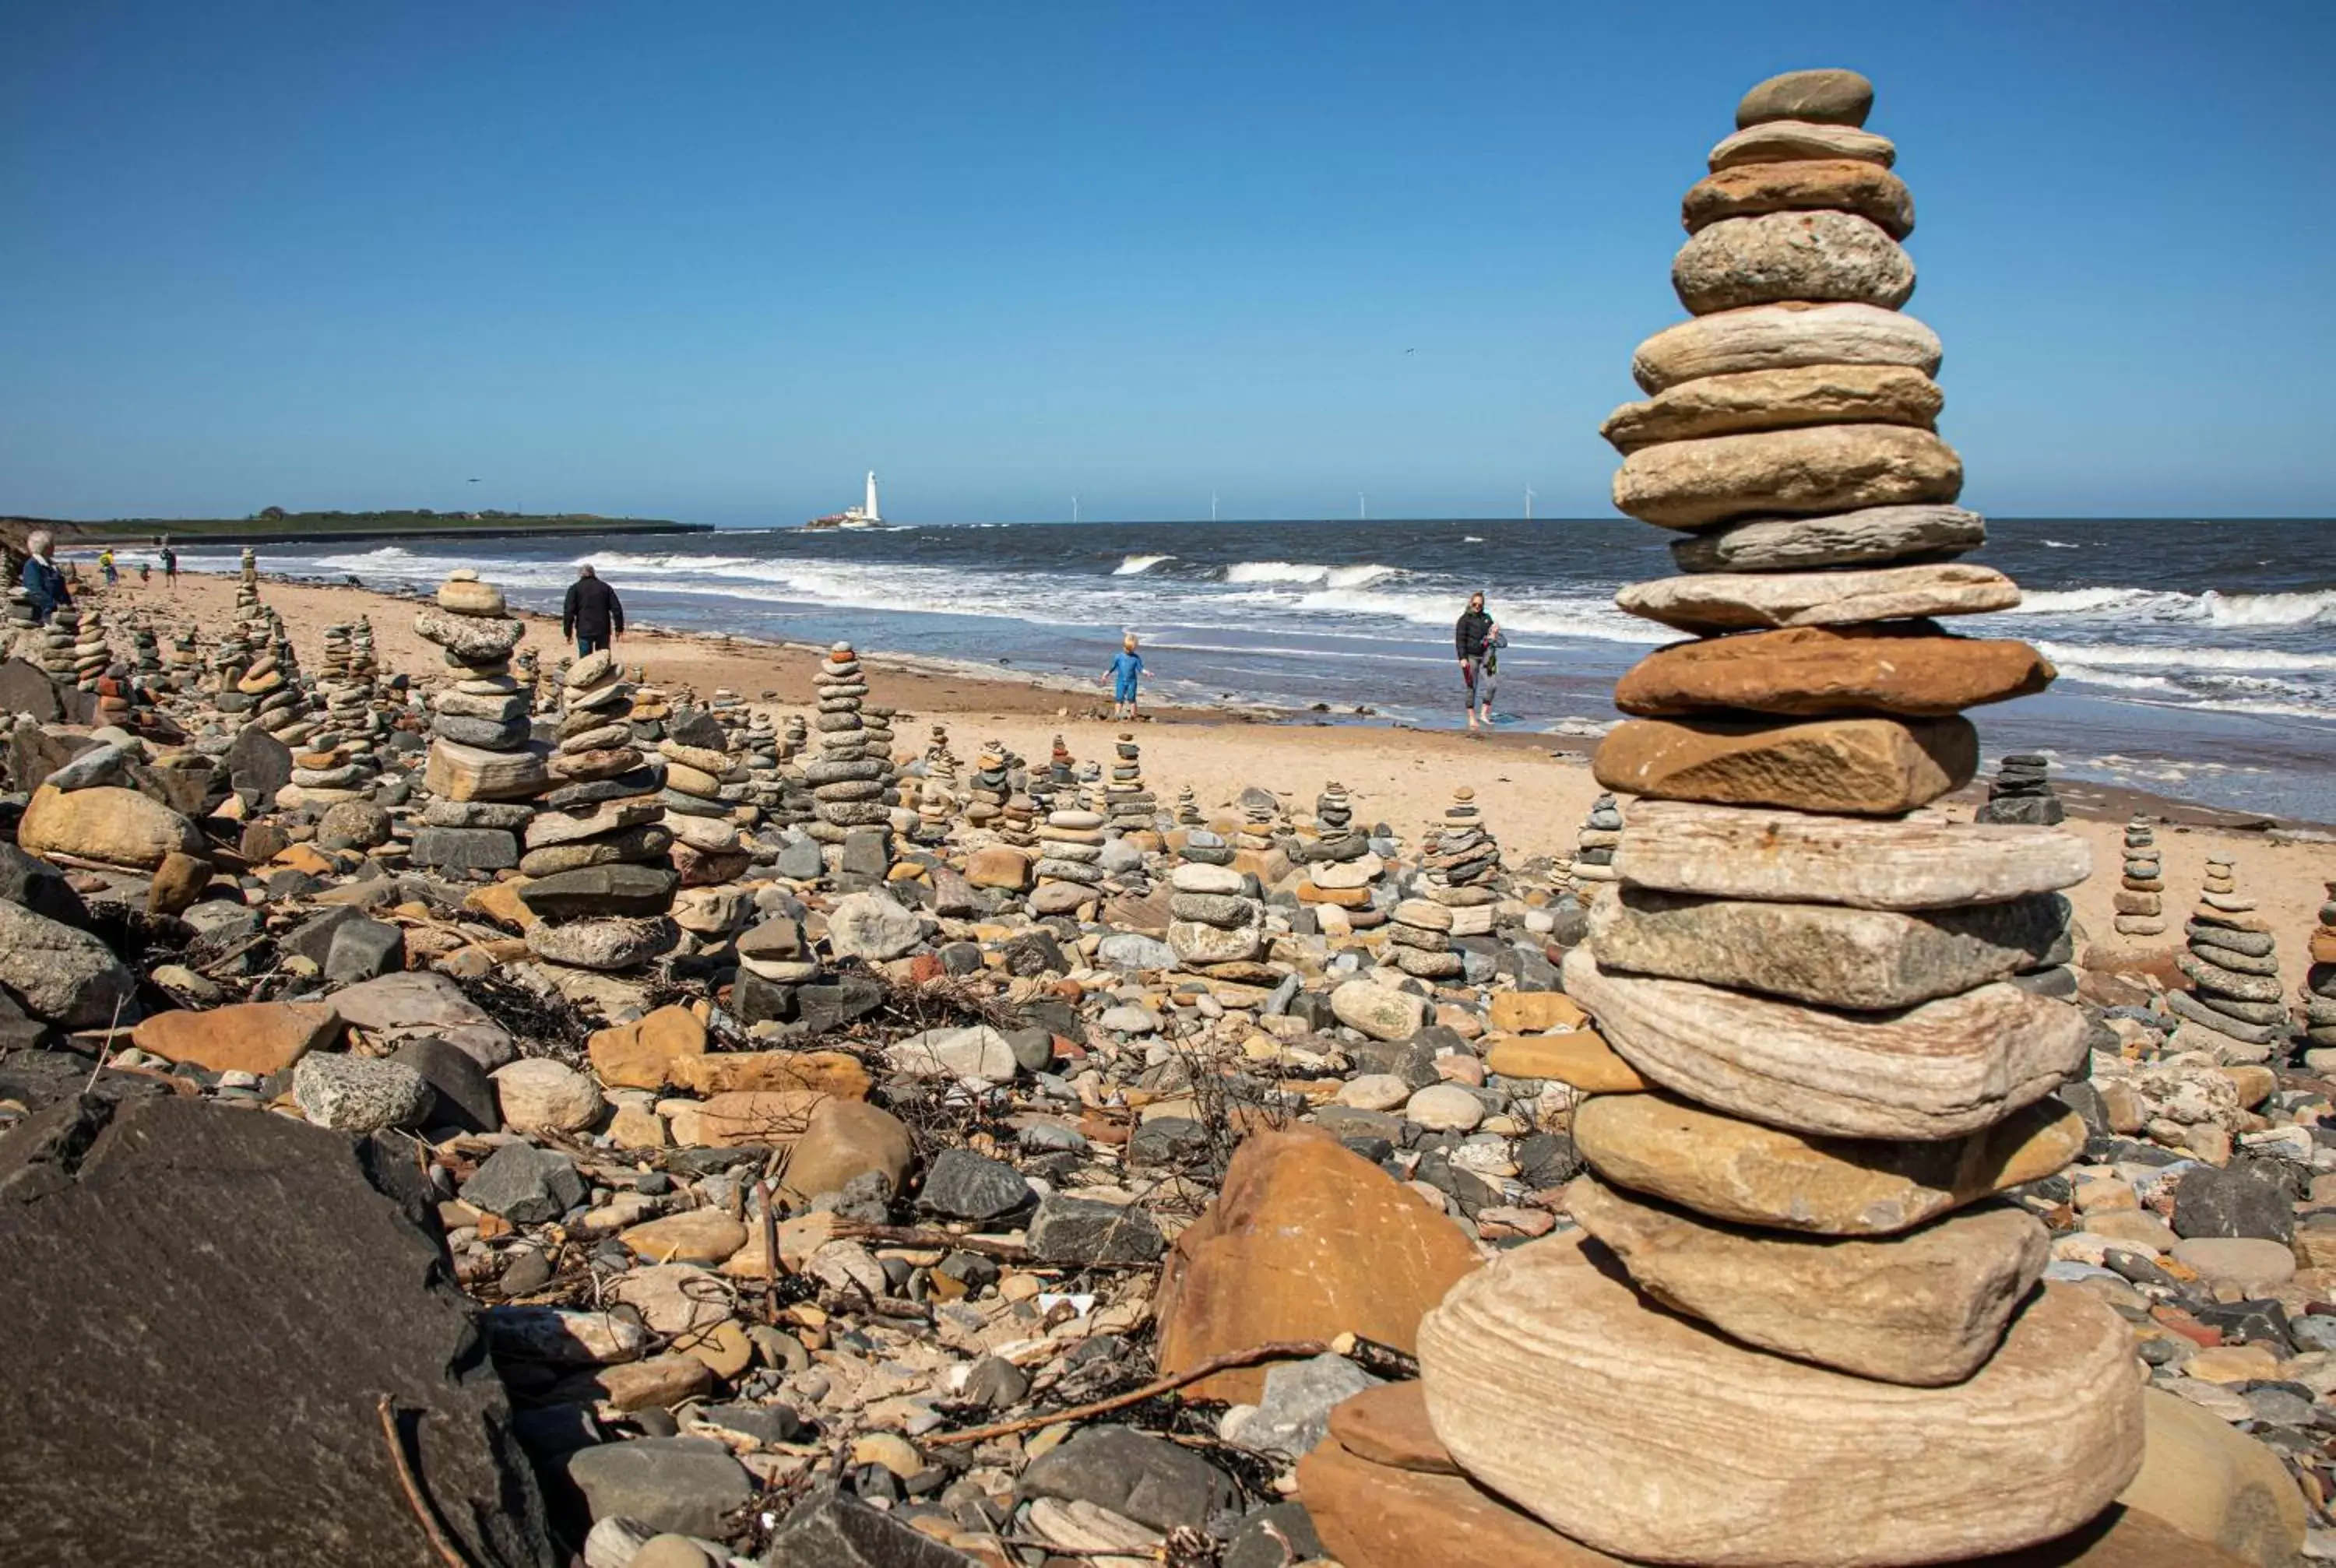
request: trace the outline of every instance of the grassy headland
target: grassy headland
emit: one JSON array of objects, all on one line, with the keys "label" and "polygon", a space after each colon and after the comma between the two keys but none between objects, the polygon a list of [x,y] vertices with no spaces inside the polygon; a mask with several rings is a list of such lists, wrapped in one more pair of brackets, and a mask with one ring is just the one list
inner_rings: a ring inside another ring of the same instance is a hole
[{"label": "grassy headland", "polygon": [[243,518],[141,518],[88,521],[0,517],[0,532],[20,548],[23,535],[37,528],[53,531],[61,545],[148,542],[164,536],[175,541],[221,544],[344,541],[443,536],[484,539],[537,534],[676,533],[710,531],[712,525],[667,520],[582,513],[533,514],[497,511],[439,511],[418,508],[361,511],[325,511],[294,512],[273,507]]}]

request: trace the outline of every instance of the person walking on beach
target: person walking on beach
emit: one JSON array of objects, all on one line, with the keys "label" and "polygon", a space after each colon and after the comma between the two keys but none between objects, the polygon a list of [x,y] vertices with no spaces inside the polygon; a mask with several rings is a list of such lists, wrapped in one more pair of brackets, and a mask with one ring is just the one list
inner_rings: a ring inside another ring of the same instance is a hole
[{"label": "person walking on beach", "polygon": [[1114,719],[1134,720],[1138,716],[1137,708],[1139,681],[1144,667],[1136,635],[1128,632],[1124,638],[1121,652],[1114,657],[1105,677],[1113,683],[1114,695]]},{"label": "person walking on beach", "polygon": [[98,560],[107,587],[117,586],[119,581],[115,559],[112,549],[102,550]]},{"label": "person walking on beach", "polygon": [[27,538],[27,555],[21,577],[21,584],[31,599],[37,624],[46,624],[57,609],[72,605],[73,600],[67,580],[54,562],[54,541],[47,531],[35,531]]},{"label": "person walking on beach", "polygon": [[610,648],[614,640],[622,637],[625,622],[621,604],[614,589],[598,578],[594,568],[588,563],[579,566],[578,578],[567,592],[563,608],[562,636],[574,641],[579,658]]},{"label": "person walking on beach", "polygon": [[1497,649],[1502,640],[1497,625],[1485,609],[1485,596],[1480,591],[1474,594],[1455,627],[1455,648],[1465,682],[1469,729],[1476,729],[1493,723],[1492,703],[1497,670]]},{"label": "person walking on beach", "polygon": [[160,552],[166,580],[166,586],[174,589],[179,574],[178,558],[174,550],[166,544]]}]

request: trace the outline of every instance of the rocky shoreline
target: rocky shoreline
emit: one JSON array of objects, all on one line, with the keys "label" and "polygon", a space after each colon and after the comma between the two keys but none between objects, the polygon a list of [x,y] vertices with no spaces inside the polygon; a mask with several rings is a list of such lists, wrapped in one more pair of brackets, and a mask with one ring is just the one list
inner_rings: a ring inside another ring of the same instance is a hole
[{"label": "rocky shoreline", "polygon": [[[1697,317],[1641,350],[1650,399],[1615,416],[1625,508],[1680,532],[1680,575],[1624,599],[1692,635],[1631,672],[1619,728],[1562,822],[1509,822],[1490,785],[1443,777],[1402,822],[1336,778],[1158,781],[1141,727],[1027,745],[899,712],[884,676],[837,644],[786,704],[660,677],[611,655],[539,657],[495,585],[457,573],[399,628],[348,620],[297,638],[248,560],[230,613],[180,627],[106,598],[43,628],[12,600],[0,842],[0,1319],[23,1353],[0,1383],[2,1561],[891,1568],[1689,1563],[2289,1564],[2336,1555],[2336,900],[2283,930],[2244,890],[2257,868],[2217,840],[2180,930],[2162,917],[2169,868],[2147,823],[2079,833],[2033,758],[2006,758],[1983,823],[1937,809],[1978,772],[1968,709],[2050,678],[2033,649],[1951,638],[1932,620],[2018,590],[1952,556],[1984,536],[1934,431],[1936,340],[1903,316],[1913,209],[1854,73],[1820,71],[1756,87],[1688,203],[1679,293]],[[2125,925],[2091,936],[2074,907],[2094,883]]]}]

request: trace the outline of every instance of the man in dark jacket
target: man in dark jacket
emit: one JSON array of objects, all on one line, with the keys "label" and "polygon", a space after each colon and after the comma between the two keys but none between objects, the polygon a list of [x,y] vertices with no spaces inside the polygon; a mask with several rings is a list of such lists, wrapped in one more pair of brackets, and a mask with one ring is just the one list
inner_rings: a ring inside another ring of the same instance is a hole
[{"label": "man in dark jacket", "polygon": [[1478,729],[1480,711],[1483,724],[1492,724],[1495,622],[1486,611],[1484,595],[1480,591],[1472,596],[1466,609],[1455,625],[1455,648],[1465,680],[1469,728]]},{"label": "man in dark jacket", "polygon": [[73,600],[67,580],[54,562],[54,538],[45,531],[36,531],[27,538],[27,557],[21,576],[21,585],[30,598],[37,624],[47,624],[57,609],[72,606]]},{"label": "man in dark jacket", "polygon": [[563,608],[563,638],[574,639],[579,657],[608,648],[624,633],[624,615],[618,597],[611,588],[599,579],[591,564],[581,565],[578,579],[568,590]]}]

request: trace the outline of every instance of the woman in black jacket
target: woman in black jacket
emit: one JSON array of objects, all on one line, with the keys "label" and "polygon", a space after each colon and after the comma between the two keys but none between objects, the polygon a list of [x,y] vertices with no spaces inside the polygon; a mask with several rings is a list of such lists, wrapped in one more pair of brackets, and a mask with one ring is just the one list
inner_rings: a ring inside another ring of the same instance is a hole
[{"label": "woman in black jacket", "polygon": [[1485,609],[1485,596],[1480,591],[1473,595],[1455,627],[1455,648],[1465,685],[1469,729],[1475,730],[1481,722],[1487,726],[1493,723],[1492,705],[1495,675],[1494,658],[1498,628]]}]

